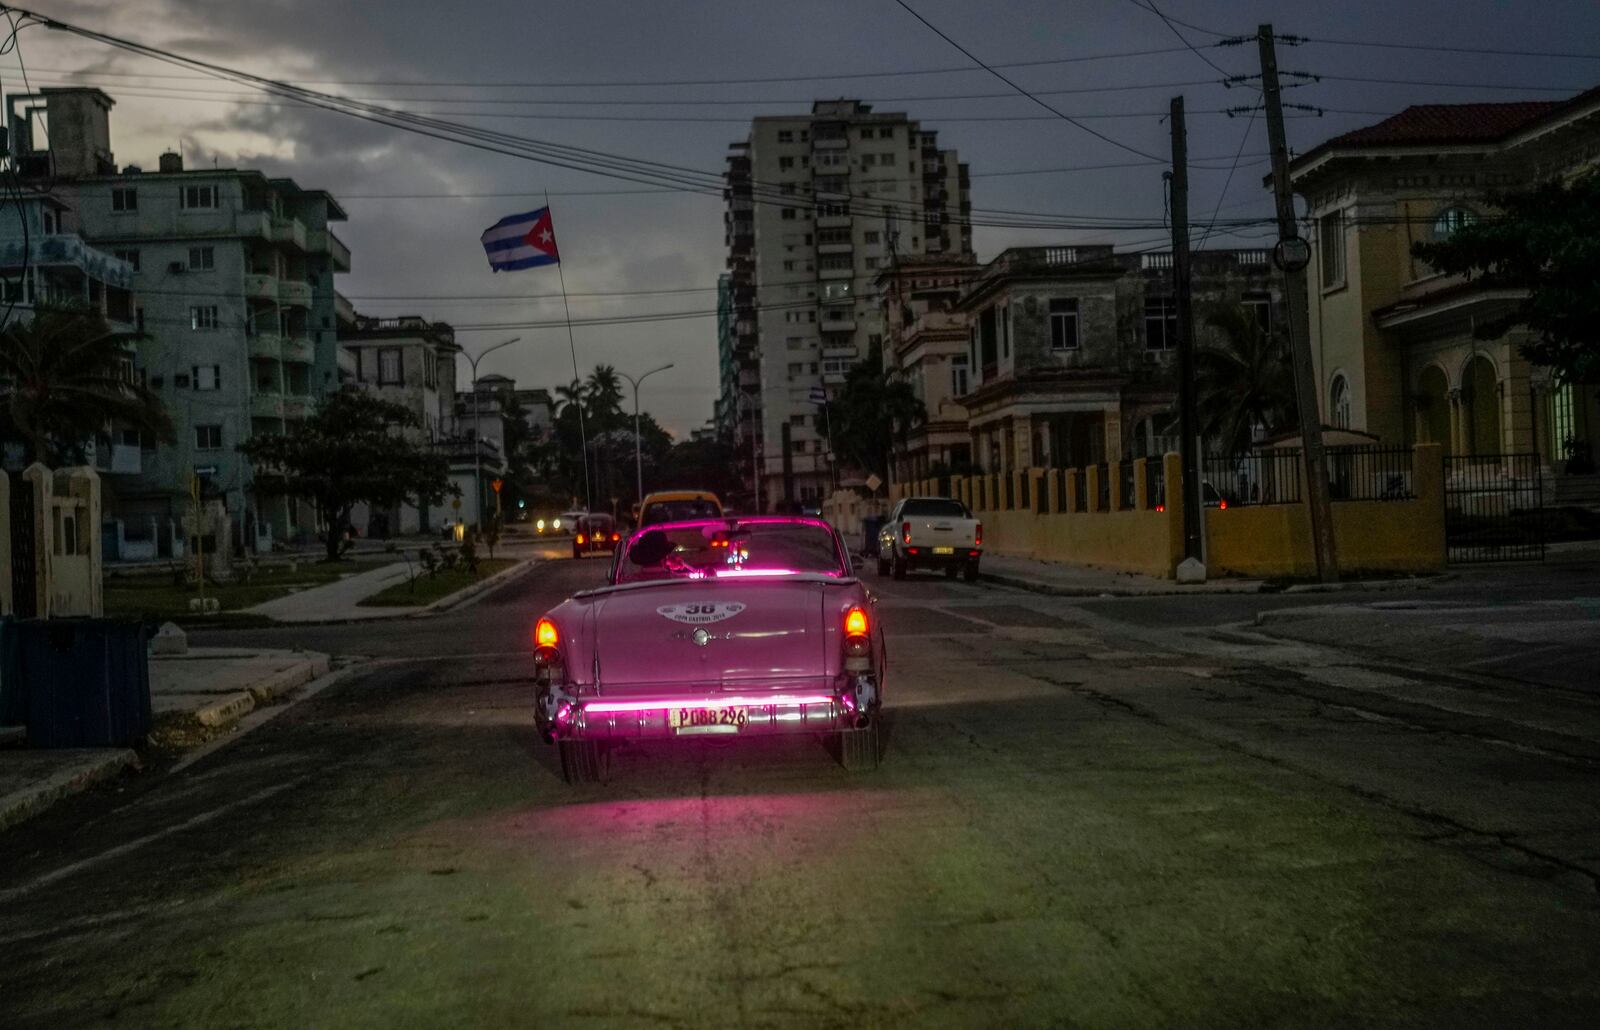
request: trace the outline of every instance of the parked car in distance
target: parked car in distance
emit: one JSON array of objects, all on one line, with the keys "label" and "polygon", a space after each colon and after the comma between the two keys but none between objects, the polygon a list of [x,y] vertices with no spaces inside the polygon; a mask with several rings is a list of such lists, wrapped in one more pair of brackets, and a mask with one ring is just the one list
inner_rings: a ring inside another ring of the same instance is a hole
[{"label": "parked car in distance", "polygon": [[689,490],[670,491],[657,491],[645,496],[639,506],[637,526],[642,527],[670,522],[722,517],[724,508],[716,494],[707,491]]},{"label": "parked car in distance", "polygon": [[968,582],[977,580],[982,550],[982,526],[961,501],[939,497],[909,497],[897,502],[879,533],[878,573],[902,580],[908,572],[921,568],[939,568],[951,579],[960,573]]},{"label": "parked car in distance", "polygon": [[596,553],[610,555],[618,545],[620,538],[614,519],[610,514],[584,514],[577,518],[574,524],[573,555],[575,559]]},{"label": "parked car in distance", "polygon": [[635,739],[674,739],[704,735],[814,734],[834,744],[839,761],[850,769],[875,769],[879,760],[878,720],[887,658],[874,600],[855,573],[838,532],[821,520],[780,515],[673,522],[645,527],[630,534],[615,555],[606,587],[578,593],[537,620],[534,628],[535,720],[543,739],[558,746],[563,773],[569,783],[605,779],[611,747]]}]

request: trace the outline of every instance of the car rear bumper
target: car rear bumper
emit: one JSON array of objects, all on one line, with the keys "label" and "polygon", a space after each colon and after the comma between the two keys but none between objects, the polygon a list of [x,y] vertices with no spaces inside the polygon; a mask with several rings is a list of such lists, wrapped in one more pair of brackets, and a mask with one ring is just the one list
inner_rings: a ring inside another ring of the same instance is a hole
[{"label": "car rear bumper", "polygon": [[961,566],[978,561],[982,554],[981,548],[965,547],[954,547],[952,554],[936,554],[932,547],[917,547],[914,551],[908,547],[903,551],[903,559],[908,567],[944,567],[952,565]]},{"label": "car rear bumper", "polygon": [[[807,699],[777,700],[750,698],[686,698],[656,702],[626,702],[628,707],[619,711],[615,706],[624,703],[595,701],[580,703],[563,736],[569,739],[665,739],[694,736],[743,736],[825,732],[848,728],[854,720],[840,698],[817,695]],[[680,730],[670,724],[672,711],[700,707],[714,714],[729,709],[742,709],[745,721],[738,725],[697,726]],[[746,704],[729,704],[730,700],[751,702]]]}]

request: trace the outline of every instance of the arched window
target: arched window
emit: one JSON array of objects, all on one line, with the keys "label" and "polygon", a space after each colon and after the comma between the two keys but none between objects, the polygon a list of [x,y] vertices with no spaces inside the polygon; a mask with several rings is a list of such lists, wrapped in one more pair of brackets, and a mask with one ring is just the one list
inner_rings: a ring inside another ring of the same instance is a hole
[{"label": "arched window", "polygon": [[1475,223],[1477,219],[1476,213],[1466,207],[1456,206],[1445,209],[1437,216],[1434,225],[1434,232],[1435,236],[1442,239],[1451,236],[1458,230]]},{"label": "arched window", "polygon": [[1351,428],[1351,403],[1350,392],[1346,377],[1341,374],[1334,377],[1330,390],[1329,420],[1333,426],[1344,429]]}]

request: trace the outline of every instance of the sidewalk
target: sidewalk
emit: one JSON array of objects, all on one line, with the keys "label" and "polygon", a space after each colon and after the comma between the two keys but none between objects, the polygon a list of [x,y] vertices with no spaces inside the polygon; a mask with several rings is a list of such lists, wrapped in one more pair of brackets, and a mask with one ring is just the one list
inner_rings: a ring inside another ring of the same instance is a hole
[{"label": "sidewalk", "polygon": [[[153,715],[157,723],[188,720],[210,731],[227,727],[259,706],[274,700],[329,672],[329,656],[312,652],[195,648],[183,656],[151,657],[150,670]],[[127,748],[27,749],[21,728],[7,727],[0,735],[0,830],[38,814],[57,802],[141,765],[138,753]]]},{"label": "sidewalk", "polygon": [[1224,579],[1209,580],[1202,584],[1180,585],[1173,580],[1144,575],[1041,560],[985,554],[980,563],[981,579],[1047,595],[1086,597],[1119,596],[1141,596],[1212,593],[1259,593],[1267,584],[1258,580]]},{"label": "sidewalk", "polygon": [[245,609],[246,613],[263,615],[280,622],[321,622],[393,617],[397,613],[413,609],[360,608],[358,602],[405,578],[411,568],[402,560],[369,571],[349,576],[332,583],[297,592]]}]

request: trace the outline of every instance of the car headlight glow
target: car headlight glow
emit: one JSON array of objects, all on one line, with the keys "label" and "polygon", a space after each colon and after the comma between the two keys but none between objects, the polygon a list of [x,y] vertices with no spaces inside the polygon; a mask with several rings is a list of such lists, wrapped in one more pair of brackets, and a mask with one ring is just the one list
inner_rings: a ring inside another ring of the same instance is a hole
[{"label": "car headlight glow", "polygon": [[552,525],[553,528],[559,530],[561,527],[561,520],[558,518],[553,520]]},{"label": "car headlight glow", "polygon": [[544,530],[546,526],[545,519],[539,519],[536,524],[536,528],[540,531]]}]

